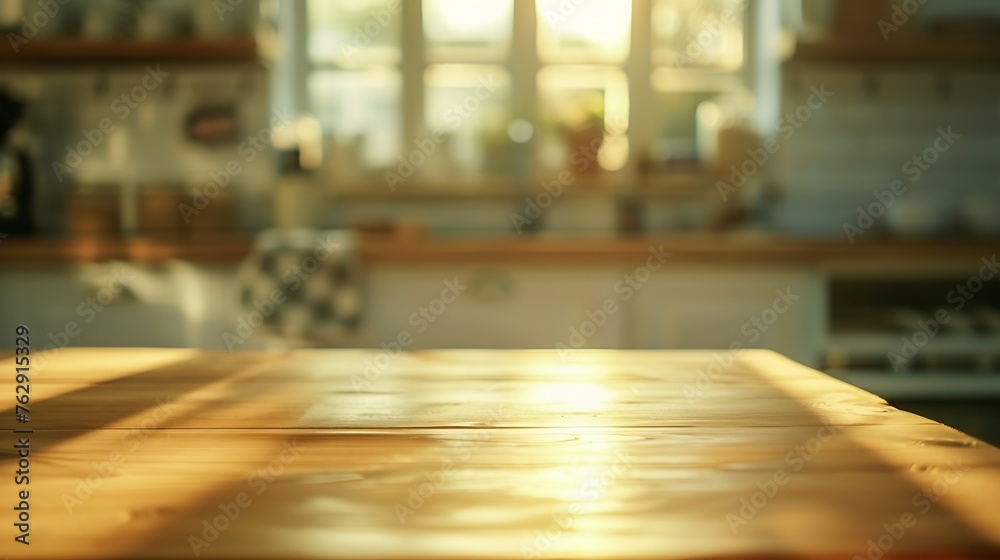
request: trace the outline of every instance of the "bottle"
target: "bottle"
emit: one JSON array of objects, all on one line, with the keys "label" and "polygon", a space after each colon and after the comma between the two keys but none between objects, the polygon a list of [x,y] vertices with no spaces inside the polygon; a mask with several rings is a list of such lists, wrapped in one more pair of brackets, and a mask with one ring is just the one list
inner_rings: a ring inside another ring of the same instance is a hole
[{"label": "bottle", "polygon": [[314,183],[313,177],[302,168],[301,161],[301,152],[298,146],[290,149],[279,151],[279,178],[274,191],[274,214],[276,228],[285,229],[313,228],[317,226],[318,189]]}]

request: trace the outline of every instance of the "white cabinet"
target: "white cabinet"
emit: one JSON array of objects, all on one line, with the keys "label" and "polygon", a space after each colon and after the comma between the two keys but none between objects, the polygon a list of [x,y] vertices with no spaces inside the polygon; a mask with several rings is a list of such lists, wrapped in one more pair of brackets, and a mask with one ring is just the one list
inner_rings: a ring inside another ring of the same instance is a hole
[{"label": "white cabinet", "polygon": [[[364,282],[364,315],[360,331],[346,340],[343,345],[376,348],[402,342],[406,348],[561,348],[726,349],[736,341],[747,347],[770,348],[810,365],[818,365],[824,331],[826,300],[821,273],[803,265],[685,264],[676,256],[657,269],[646,271],[610,261],[541,263],[529,262],[427,263],[373,264]],[[225,349],[224,332],[234,333],[244,313],[232,288],[236,270],[230,266],[199,266],[175,262],[156,267],[131,266],[137,273],[127,292],[95,313],[85,304],[109,283],[107,273],[114,265],[44,267],[0,272],[0,328],[10,333],[19,322],[30,325],[36,345],[62,340],[70,321],[80,328],[67,342],[74,346],[184,346]],[[249,349],[263,346],[256,337],[238,348]]]},{"label": "white cabinet", "polygon": [[24,324],[31,330],[33,347],[38,352],[70,346],[135,346],[224,348],[223,331],[234,329],[238,313],[232,287],[233,269],[229,267],[201,267],[181,262],[173,262],[153,267],[129,263],[111,263],[33,267],[22,269],[10,269],[0,272],[0,331],[12,333],[17,325]]},{"label": "white cabinet", "polygon": [[376,347],[407,335],[413,338],[410,348],[557,348],[559,343],[568,348],[625,348],[623,324],[628,311],[621,308],[609,314],[604,308],[607,299],[616,297],[614,288],[624,272],[604,262],[593,265],[573,265],[491,264],[484,262],[480,264],[378,265],[369,270],[365,325],[369,345]]},{"label": "white cabinet", "polygon": [[819,275],[806,267],[782,267],[774,264],[766,267],[703,265],[680,266],[673,262],[639,291],[636,298],[634,319],[635,345],[640,348],[703,349],[725,349],[737,342],[747,348],[769,348],[809,365],[817,365],[823,323],[824,303],[823,286]]}]

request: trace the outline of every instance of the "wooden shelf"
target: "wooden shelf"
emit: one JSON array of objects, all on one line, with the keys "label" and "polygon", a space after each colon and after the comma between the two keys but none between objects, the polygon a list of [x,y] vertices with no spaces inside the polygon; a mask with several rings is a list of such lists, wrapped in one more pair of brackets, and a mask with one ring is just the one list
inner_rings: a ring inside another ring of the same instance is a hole
[{"label": "wooden shelf", "polygon": [[97,63],[131,63],[135,64],[172,62],[211,63],[253,62],[258,58],[255,40],[252,36],[227,38],[182,38],[163,40],[105,39],[60,38],[56,39],[33,39],[16,47],[9,41],[0,41],[0,63],[11,64],[50,64],[90,62]]},{"label": "wooden shelf", "polygon": [[6,238],[0,246],[0,261],[10,266],[44,264],[60,264],[117,260],[141,263],[162,262],[173,259],[204,262],[236,262],[244,258],[250,251],[252,240],[250,235],[230,234],[195,234],[190,236],[178,235],[144,235],[132,237],[107,235],[76,235],[70,238],[58,237]]},{"label": "wooden shelf", "polygon": [[874,43],[869,41],[855,41],[844,39],[834,39],[818,42],[804,42],[797,45],[795,55],[787,61],[791,64],[837,63],[850,64],[897,65],[918,65],[937,64],[1000,67],[1000,41],[962,41],[950,39],[922,39],[906,40]]},{"label": "wooden shelf", "polygon": [[[989,21],[976,22],[987,26],[974,32],[963,31],[956,27],[944,28],[940,26],[920,25],[920,21],[899,21],[900,3],[894,0],[842,0],[835,2],[834,15],[826,38],[799,42],[794,56],[788,61],[793,64],[802,63],[808,64],[917,65],[939,64],[949,66],[1000,66],[1000,43],[989,29]],[[895,26],[883,28],[880,21]]]}]

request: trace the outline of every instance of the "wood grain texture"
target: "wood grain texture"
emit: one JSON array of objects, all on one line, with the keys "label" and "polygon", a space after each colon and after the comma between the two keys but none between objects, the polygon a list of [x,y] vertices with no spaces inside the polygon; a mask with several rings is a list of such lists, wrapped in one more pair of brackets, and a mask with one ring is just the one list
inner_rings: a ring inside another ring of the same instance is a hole
[{"label": "wood grain texture", "polygon": [[[882,399],[769,352],[745,351],[726,368],[709,368],[724,354],[711,352],[581,351],[564,360],[554,351],[430,351],[400,354],[375,369],[380,353],[348,350],[235,355],[161,349],[66,349],[32,374],[32,545],[15,545],[6,513],[0,554],[16,558],[660,558],[669,559],[1000,558],[1000,451],[939,423],[889,407]],[[7,513],[16,493],[14,449],[6,441],[0,451],[0,504]],[[13,407],[0,413],[0,425],[13,441]],[[2,376],[0,394],[13,396],[12,376]],[[0,362],[13,372],[12,358]]]}]

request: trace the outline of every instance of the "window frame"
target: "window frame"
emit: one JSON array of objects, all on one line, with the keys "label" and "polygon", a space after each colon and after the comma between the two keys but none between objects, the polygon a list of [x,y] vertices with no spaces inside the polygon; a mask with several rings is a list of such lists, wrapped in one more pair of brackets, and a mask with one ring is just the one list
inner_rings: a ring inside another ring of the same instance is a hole
[{"label": "window frame", "polygon": [[[437,64],[506,64],[510,79],[509,114],[511,119],[523,119],[535,125],[536,132],[529,142],[529,173],[507,176],[500,180],[485,178],[467,181],[415,176],[407,181],[407,194],[481,196],[504,195],[539,191],[549,171],[540,169],[537,155],[538,125],[535,113],[538,105],[537,77],[544,67],[575,65],[570,63],[542,63],[537,55],[538,17],[535,0],[514,0],[510,50],[505,60],[428,60],[423,21],[423,0],[400,0],[403,9],[395,17],[401,18],[401,60],[397,63],[377,63],[372,66],[398,68],[401,77],[400,108],[400,153],[415,139],[427,134],[425,73],[430,66]],[[640,159],[656,139],[656,122],[647,116],[656,109],[653,101],[657,91],[653,82],[653,72],[665,67],[654,62],[652,17],[653,0],[632,0],[631,37],[628,55],[622,62],[592,64],[623,70],[628,84],[629,123],[626,135],[629,147],[627,162],[620,171],[605,171],[591,179],[602,193],[612,194],[633,188],[670,190],[670,183],[689,186],[693,180],[701,187],[700,173],[672,178],[640,173]],[[297,20],[287,29],[293,33],[292,45],[280,62],[296,69],[294,80],[300,90],[292,95],[296,100],[291,104],[305,113],[313,110],[308,88],[309,77],[315,71],[348,70],[358,67],[340,65],[333,61],[313,60],[308,53],[307,1],[292,2],[298,9],[283,11],[282,17],[293,17]],[[756,50],[749,47],[755,37],[753,12],[758,0],[743,0],[743,64],[737,69],[692,68],[675,70],[679,73],[697,73],[702,78],[722,84],[733,82],[752,87],[752,69]],[[368,196],[395,196],[391,190],[370,184],[363,185],[334,184],[325,186],[334,193]]]}]

